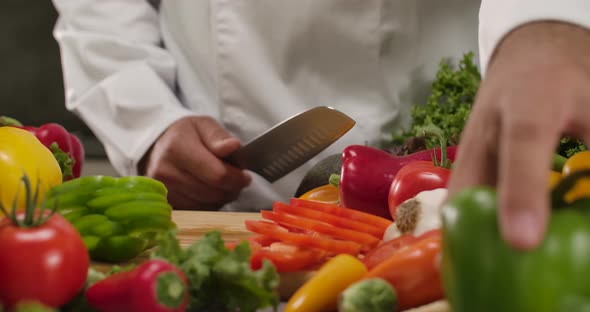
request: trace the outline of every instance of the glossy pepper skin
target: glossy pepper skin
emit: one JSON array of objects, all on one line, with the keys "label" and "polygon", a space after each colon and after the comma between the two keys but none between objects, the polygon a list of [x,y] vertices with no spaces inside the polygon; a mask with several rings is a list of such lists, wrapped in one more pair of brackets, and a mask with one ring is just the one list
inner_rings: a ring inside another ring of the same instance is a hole
[{"label": "glossy pepper skin", "polygon": [[158,259],[150,259],[131,270],[117,273],[97,282],[88,288],[85,294],[88,303],[94,308],[101,312],[180,312],[185,311],[188,303],[188,282],[183,272],[175,266],[166,261]]},{"label": "glossy pepper skin", "polygon": [[63,180],[71,180],[69,179],[80,177],[85,155],[83,146],[79,139],[73,134],[68,132],[65,128],[58,124],[54,123],[48,123],[38,127],[26,126],[20,127],[34,134],[42,144],[51,149],[51,144],[56,143],[60,150],[68,154],[74,162],[73,162],[71,175],[65,175]]},{"label": "glossy pepper skin", "polygon": [[463,190],[452,197],[443,209],[443,248],[442,273],[445,293],[454,312],[478,311],[482,312],[493,311],[513,312],[520,311],[552,312],[557,311],[581,311],[590,304],[590,206],[578,207],[554,206],[544,241],[537,249],[524,252],[513,249],[501,237],[497,223],[497,203],[495,190],[488,187],[476,187]]},{"label": "glossy pepper skin", "polygon": [[80,177],[85,156],[85,152],[82,144],[76,136],[68,132],[65,128],[58,124],[54,123],[49,123],[36,127],[23,125],[21,122],[13,118],[5,116],[0,116],[0,126],[8,126],[20,128],[28,131],[36,136],[38,140],[52,152],[57,160],[62,170],[62,175],[64,181]]},{"label": "glossy pepper skin", "polygon": [[337,309],[339,296],[347,287],[360,280],[367,272],[365,265],[355,257],[345,254],[341,254],[332,258],[328,261],[304,284],[291,296],[285,307],[284,312],[313,312],[334,311]]},{"label": "glossy pepper skin", "polygon": [[[397,156],[376,148],[359,145],[352,145],[345,148],[342,154],[342,166],[339,185],[340,193],[340,202],[342,206],[367,212],[388,219],[392,219],[388,204],[388,195],[390,187],[395,176],[402,167],[414,161],[431,161],[434,151],[437,158],[441,159],[441,152],[440,148],[422,151],[403,156]],[[447,158],[454,163],[457,146],[449,146],[447,150]]]}]

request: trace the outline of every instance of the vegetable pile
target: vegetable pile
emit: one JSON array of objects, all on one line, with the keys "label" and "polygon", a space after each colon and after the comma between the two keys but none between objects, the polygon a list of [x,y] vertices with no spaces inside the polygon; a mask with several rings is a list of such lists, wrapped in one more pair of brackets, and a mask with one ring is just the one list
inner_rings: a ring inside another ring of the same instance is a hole
[{"label": "vegetable pile", "polygon": [[57,205],[60,214],[73,224],[83,238],[85,244],[93,260],[98,261],[116,263],[127,261],[133,259],[148,248],[154,246],[157,234],[175,227],[171,219],[172,208],[167,201],[167,190],[163,183],[150,178],[139,176],[122,177],[118,178],[107,176],[86,176],[65,182],[50,189],[46,196],[45,206]]}]

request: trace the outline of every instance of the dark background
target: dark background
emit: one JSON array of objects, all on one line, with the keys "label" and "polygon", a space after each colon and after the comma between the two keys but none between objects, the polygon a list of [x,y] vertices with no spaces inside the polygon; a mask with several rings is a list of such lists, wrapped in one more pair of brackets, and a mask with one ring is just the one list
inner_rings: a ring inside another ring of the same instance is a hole
[{"label": "dark background", "polygon": [[91,132],[77,116],[66,110],[64,99],[64,92],[58,44],[53,37],[53,28],[57,18],[57,14],[50,0],[0,0],[0,36],[2,40],[0,44],[0,114],[13,117],[28,125],[36,126],[49,122],[55,122],[62,125],[82,139],[88,157],[104,157],[104,151]]}]

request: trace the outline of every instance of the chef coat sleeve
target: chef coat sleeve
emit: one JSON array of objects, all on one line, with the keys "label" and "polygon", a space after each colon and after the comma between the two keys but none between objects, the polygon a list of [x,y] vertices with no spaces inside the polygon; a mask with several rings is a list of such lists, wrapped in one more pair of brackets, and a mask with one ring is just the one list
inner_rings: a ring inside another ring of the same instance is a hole
[{"label": "chef coat sleeve", "polygon": [[480,61],[482,74],[484,74],[487,66],[495,48],[503,38],[503,37],[516,28],[524,24],[535,21],[547,20],[567,22],[578,25],[583,27],[590,28],[590,0],[585,0],[482,0],[480,9],[479,20],[479,39]]},{"label": "chef coat sleeve", "polygon": [[146,1],[134,0],[110,0],[106,1],[88,0],[52,0],[60,16],[53,31],[60,48],[67,109],[81,118],[103,144],[111,162],[120,175],[136,175],[138,162],[156,139],[170,124],[183,117],[195,114],[182,105],[175,94],[176,64],[170,54],[163,48],[157,10]]}]

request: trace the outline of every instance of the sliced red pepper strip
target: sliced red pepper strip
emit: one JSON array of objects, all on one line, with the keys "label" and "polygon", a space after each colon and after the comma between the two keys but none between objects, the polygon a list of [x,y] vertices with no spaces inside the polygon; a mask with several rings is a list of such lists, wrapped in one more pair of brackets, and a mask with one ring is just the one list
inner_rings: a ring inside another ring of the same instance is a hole
[{"label": "sliced red pepper strip", "polygon": [[273,243],[278,242],[278,240],[268,236],[262,235],[255,235],[247,238],[247,240],[251,242],[256,243],[263,247],[267,247],[271,245]]},{"label": "sliced red pepper strip", "polygon": [[280,202],[275,202],[273,205],[273,210],[282,213],[286,213],[328,223],[341,228],[349,229],[369,234],[378,239],[382,239],[384,232],[380,229],[364,223],[357,221],[333,215],[325,212],[304,207],[296,207]]},{"label": "sliced red pepper strip", "polygon": [[344,253],[354,255],[358,255],[361,249],[361,245],[355,242],[332,239],[324,237],[314,236],[308,234],[292,233],[285,230],[285,229],[274,223],[262,220],[246,220],[245,225],[248,230],[258,234],[266,235],[277,239],[283,242],[306,248],[307,247],[320,249],[337,254]]},{"label": "sliced red pepper strip", "polygon": [[323,258],[323,253],[322,252],[310,249],[298,249],[290,252],[278,251],[274,251],[269,248],[262,248],[253,252],[250,262],[251,270],[257,270],[261,268],[263,260],[266,259],[272,262],[278,272],[288,272],[301,271],[312,267],[320,262]]},{"label": "sliced red pepper strip", "polygon": [[261,214],[264,219],[270,220],[279,223],[306,229],[338,239],[352,241],[363,245],[363,249],[366,250],[376,246],[380,241],[380,240],[368,234],[352,230],[336,227],[330,224],[315,220],[283,213],[262,210]]},{"label": "sliced red pepper strip", "polygon": [[393,223],[392,221],[381,217],[353,209],[342,207],[332,204],[313,201],[297,198],[291,198],[290,203],[292,206],[299,207],[305,207],[318,210],[338,216],[347,218],[377,227],[381,230],[385,231],[385,229]]}]

